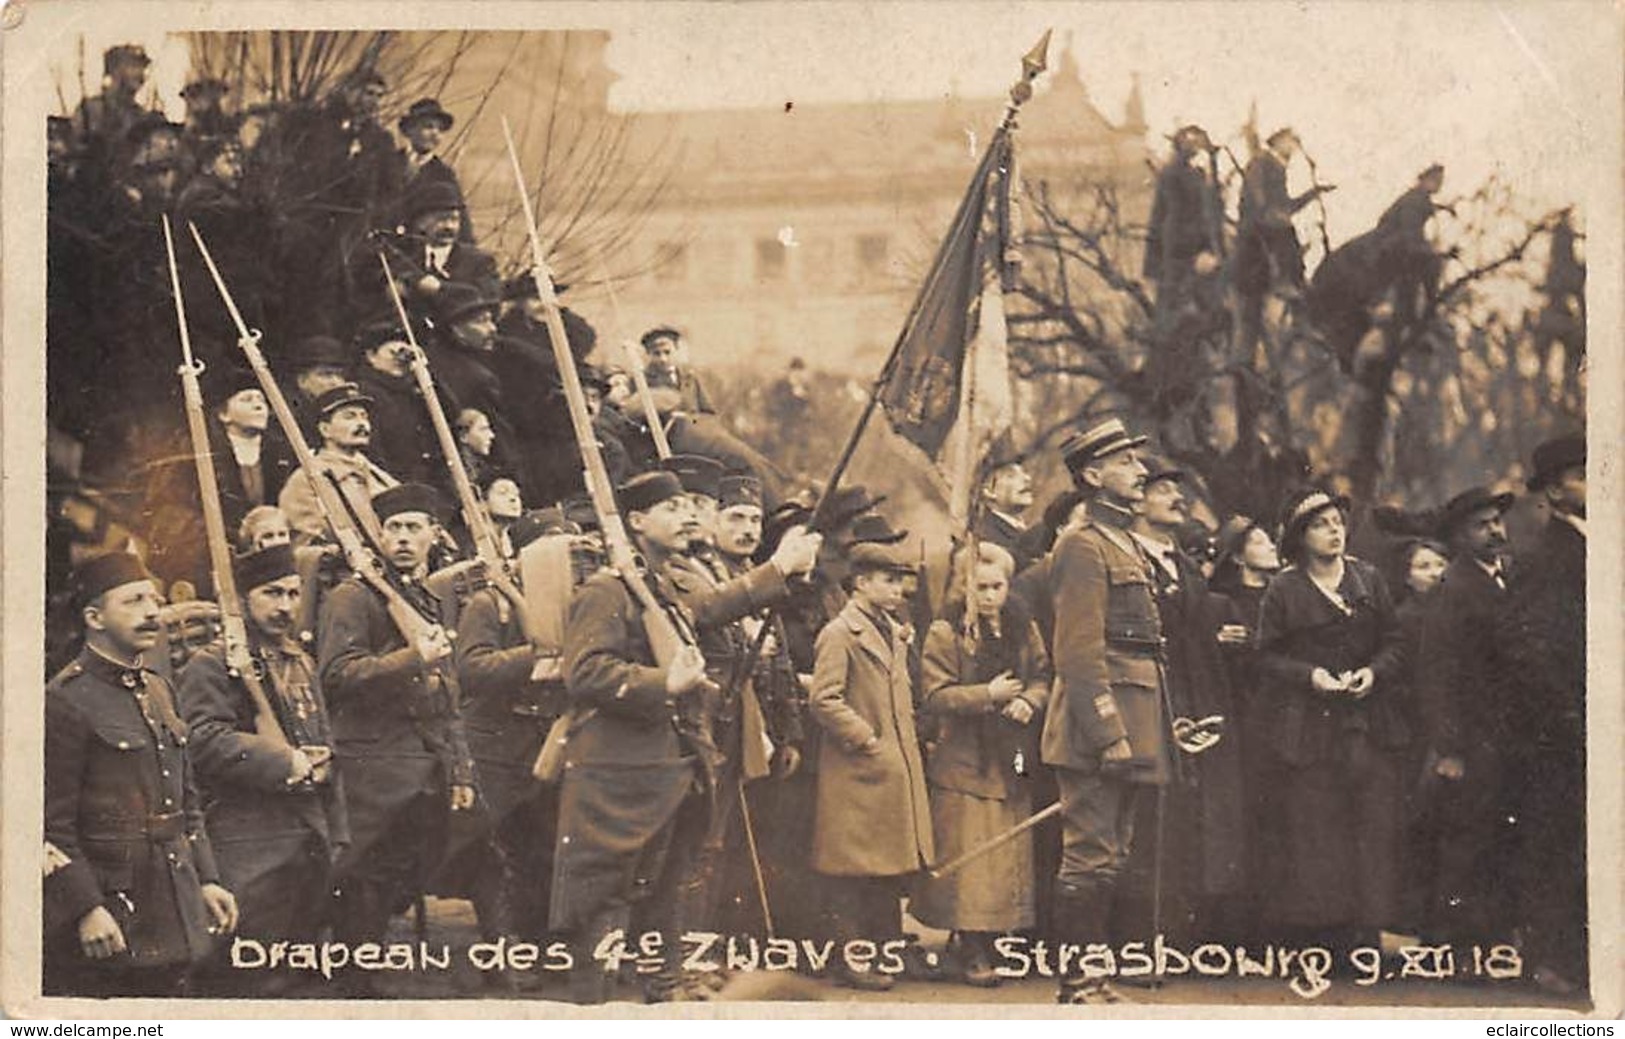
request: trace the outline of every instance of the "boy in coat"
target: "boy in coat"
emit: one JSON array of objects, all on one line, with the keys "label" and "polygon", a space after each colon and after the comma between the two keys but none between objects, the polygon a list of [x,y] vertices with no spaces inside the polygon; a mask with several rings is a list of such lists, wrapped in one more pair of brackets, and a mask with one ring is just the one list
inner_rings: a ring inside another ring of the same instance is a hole
[{"label": "boy in coat", "polygon": [[[905,577],[914,568],[897,546],[862,541],[849,549],[851,599],[819,635],[809,707],[826,736],[820,746],[812,863],[814,870],[831,878],[829,896],[838,946],[831,966],[838,984],[870,991],[888,991],[894,982],[886,957],[870,963],[855,954],[865,941],[902,950],[899,884],[928,865],[934,858],[933,831],[915,722],[908,639],[904,631]],[[900,971],[901,958],[890,959]]]}]

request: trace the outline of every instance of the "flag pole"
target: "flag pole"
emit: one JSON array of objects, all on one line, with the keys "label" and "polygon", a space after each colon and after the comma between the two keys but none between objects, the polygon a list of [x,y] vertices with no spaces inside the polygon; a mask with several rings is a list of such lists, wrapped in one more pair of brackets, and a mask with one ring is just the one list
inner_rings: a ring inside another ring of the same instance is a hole
[{"label": "flag pole", "polygon": [[[961,202],[949,229],[933,260],[929,273],[913,302],[903,325],[879,374],[870,389],[865,406],[823,488],[814,511],[812,526],[816,529],[852,459],[870,420],[879,404],[882,393],[893,377],[904,346],[924,304],[941,275],[950,245],[965,221],[973,216],[970,212],[970,196],[968,192]],[[1047,68],[1047,50],[1053,30],[1046,30],[1036,45],[1021,59],[1022,76],[1010,90],[1010,98],[994,136],[979,162],[974,180],[981,177],[987,164],[999,153],[1002,139],[1012,128],[1017,111],[1033,94],[1032,82]]]}]

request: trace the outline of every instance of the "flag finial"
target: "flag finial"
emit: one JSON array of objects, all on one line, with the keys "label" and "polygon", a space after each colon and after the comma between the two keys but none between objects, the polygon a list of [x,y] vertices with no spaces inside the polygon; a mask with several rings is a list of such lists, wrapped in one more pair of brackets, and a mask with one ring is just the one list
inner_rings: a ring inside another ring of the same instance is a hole
[{"label": "flag finial", "polygon": [[1047,69],[1047,53],[1053,29],[1047,29],[1038,42],[1021,58],[1022,70],[1022,77],[1010,90],[1011,112],[1031,98],[1033,93],[1032,82]]}]

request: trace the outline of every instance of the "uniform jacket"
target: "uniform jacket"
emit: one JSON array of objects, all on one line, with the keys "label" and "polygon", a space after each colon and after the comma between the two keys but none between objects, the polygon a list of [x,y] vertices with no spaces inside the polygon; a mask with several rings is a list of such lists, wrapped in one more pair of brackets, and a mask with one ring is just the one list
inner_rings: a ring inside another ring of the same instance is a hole
[{"label": "uniform jacket", "polygon": [[[639,604],[618,574],[603,569],[587,579],[571,601],[565,632],[564,671],[574,722],[566,750],[559,809],[559,839],[552,892],[551,925],[563,931],[582,925],[615,899],[624,898],[641,849],[672,817],[703,776],[704,747],[697,746],[681,705],[667,694],[665,669],[656,665]],[[746,577],[727,583],[711,593],[682,599],[663,575],[653,572],[645,576],[656,596],[702,631],[766,607],[784,594],[783,580],[774,568],[761,568]]]},{"label": "uniform jacket", "polygon": [[[810,702],[811,712],[826,734],[820,744],[812,865],[819,873],[854,876],[892,876],[910,874],[928,865],[935,856],[932,824],[915,721],[909,670],[909,646],[894,621],[887,635],[855,600],[851,602],[819,633]],[[866,755],[857,749],[878,736],[878,751]]]},{"label": "uniform jacket", "polygon": [[499,590],[488,587],[475,592],[461,612],[458,622],[455,659],[469,744],[480,779],[481,792],[500,817],[536,790],[530,772],[549,726],[563,712],[565,699],[563,682],[533,682],[530,678],[538,656],[521,627],[519,615]]},{"label": "uniform jacket", "polygon": [[1056,681],[1042,735],[1042,755],[1046,764],[1088,773],[1099,772],[1104,749],[1127,736],[1133,756],[1129,763],[1112,766],[1127,778],[1156,783],[1167,781],[1168,731],[1161,659],[1163,632],[1146,559],[1139,553],[1123,546],[1131,544],[1126,530],[1118,529],[1121,545],[1102,529],[1108,519],[1092,505],[1092,518],[1084,528],[1065,534],[1056,544],[1050,564],[1049,586],[1053,626],[1052,646]]},{"label": "uniform jacket", "polygon": [[649,387],[673,389],[678,393],[678,402],[670,410],[691,414],[715,414],[716,410],[702,382],[697,374],[685,368],[678,368],[674,374],[668,374],[662,370],[648,370],[647,375]]},{"label": "uniform jacket", "polygon": [[[995,642],[984,621],[981,638],[974,641],[963,632],[959,621],[938,620],[931,624],[924,646],[921,706],[922,727],[928,731],[926,774],[931,786],[1001,801],[1031,794],[1031,781],[1014,770],[1015,753],[1022,754],[1027,775],[1038,767],[1037,733],[1041,730],[1052,678],[1049,660],[1037,627],[1024,607],[1006,605],[1003,636]],[[1007,669],[1023,681],[1025,687],[1018,696],[1034,707],[1034,718],[1024,728],[1004,719],[988,693],[989,671],[993,676]]]},{"label": "uniform jacket", "polygon": [[[203,958],[210,951],[212,920],[201,895],[201,885],[219,881],[187,745],[186,727],[174,709],[173,693],[163,678],[148,669],[125,668],[88,648],[47,686],[45,701],[44,838],[70,861],[44,878],[46,949],[78,949],[76,923],[98,905],[107,907],[121,927],[130,950],[115,962],[144,967],[186,964]],[[145,709],[137,697],[144,690]]]},{"label": "uniform jacket", "polygon": [[[1268,586],[1260,610],[1258,637],[1261,677],[1269,688],[1269,701],[1275,720],[1272,748],[1288,765],[1307,766],[1324,761],[1360,733],[1378,747],[1396,751],[1410,741],[1403,704],[1395,701],[1403,689],[1402,653],[1393,608],[1380,572],[1354,557],[1346,557],[1345,574],[1338,592],[1353,612],[1345,616],[1316,588],[1304,571],[1291,567],[1280,572]],[[1368,666],[1373,669],[1376,684],[1364,699],[1358,701],[1343,695],[1314,692],[1310,678],[1313,669],[1322,667],[1334,675]]]},{"label": "uniform jacket", "polygon": [[[343,494],[366,524],[376,527],[376,518],[371,505],[372,495],[397,485],[398,480],[365,455],[352,457],[324,447],[315,453],[317,463],[337,476]],[[330,529],[321,509],[316,492],[304,470],[300,469],[289,476],[276,502],[287,518],[299,544],[320,540],[331,540]]]},{"label": "uniform jacket", "polygon": [[1427,746],[1442,756],[1463,757],[1470,752],[1499,750],[1507,740],[1515,738],[1510,670],[1505,634],[1513,602],[1510,592],[1498,586],[1476,561],[1464,555],[1452,562],[1426,604],[1414,674],[1414,690]]}]

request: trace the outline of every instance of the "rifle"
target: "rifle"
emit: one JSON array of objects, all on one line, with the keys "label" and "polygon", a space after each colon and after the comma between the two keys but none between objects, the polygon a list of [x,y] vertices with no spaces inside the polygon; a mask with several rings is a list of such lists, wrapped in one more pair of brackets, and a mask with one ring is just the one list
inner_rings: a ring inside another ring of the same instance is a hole
[{"label": "rifle", "polygon": [[439,625],[419,612],[392,582],[384,559],[364,539],[360,524],[348,513],[349,505],[336,484],[325,478],[326,471],[319,463],[308,444],[259,347],[260,333],[247,327],[197,227],[189,222],[188,226],[223,301],[237,329],[240,345],[312,488],[320,508],[351,570],[366,584],[383,597],[390,618],[410,647],[429,636]]},{"label": "rifle", "polygon": [[[629,374],[633,381],[658,457],[663,460],[670,457],[673,453],[663,424],[661,420],[648,383],[645,369],[630,339],[623,339],[623,350],[626,358]],[[617,298],[612,281],[605,271],[605,284],[618,330],[624,330]]]},{"label": "rifle", "polygon": [[418,343],[387,258],[381,249],[378,255],[384,271],[390,295],[413,355],[411,369],[430,416],[442,453],[451,473],[463,517],[473,541],[477,556],[484,565],[486,579],[511,603],[529,640],[536,645],[541,646],[541,637],[534,627],[522,593],[515,585],[497,533],[479,504],[429,370],[427,356]]},{"label": "rifle", "polygon": [[254,730],[258,735],[291,745],[268,698],[250,650],[241,600],[235,585],[212,451],[209,443],[199,378],[206,366],[193,355],[168,214],[164,214],[162,224],[183,359],[180,374],[191,442],[197,470],[202,509],[215,590],[221,616],[225,663],[229,675],[240,679],[249,693],[254,709]]},{"label": "rifle", "polygon": [[505,116],[501,123],[523,210],[532,257],[531,273],[544,309],[550,342],[565,391],[570,416],[584,465],[584,482],[600,524],[611,568],[615,570],[644,611],[644,622],[653,654],[659,667],[666,668],[686,648],[697,648],[694,633],[684,618],[656,596],[645,579],[641,560],[637,557],[616,506],[613,491],[587,408],[579,374],[566,336],[553,279],[542,248],[537,224],[510,128]]}]

